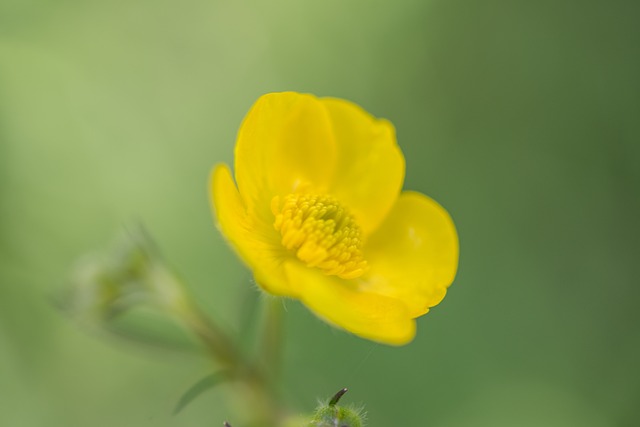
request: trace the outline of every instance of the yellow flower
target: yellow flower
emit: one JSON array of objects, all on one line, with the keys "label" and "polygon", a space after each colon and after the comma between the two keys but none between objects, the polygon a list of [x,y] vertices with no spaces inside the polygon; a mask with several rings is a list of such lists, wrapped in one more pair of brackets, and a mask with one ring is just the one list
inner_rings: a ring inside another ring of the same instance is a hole
[{"label": "yellow flower", "polygon": [[364,338],[393,345],[407,344],[415,335],[415,320],[441,301],[455,276],[458,260],[458,238],[449,214],[431,198],[416,192],[401,192],[405,170],[404,158],[396,142],[394,128],[388,121],[375,118],[356,105],[344,100],[287,92],[264,95],[254,104],[241,125],[235,150],[235,184],[228,165],[216,165],[211,176],[211,200],[220,229],[245,263],[252,269],[256,282],[269,293],[298,299],[322,319]]}]

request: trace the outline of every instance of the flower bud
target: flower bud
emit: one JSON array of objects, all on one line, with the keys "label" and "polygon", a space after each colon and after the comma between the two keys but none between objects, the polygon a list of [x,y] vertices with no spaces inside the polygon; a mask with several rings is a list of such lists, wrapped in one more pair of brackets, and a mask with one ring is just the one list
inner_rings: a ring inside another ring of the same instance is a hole
[{"label": "flower bud", "polygon": [[128,234],[119,240],[111,251],[102,255],[92,255],[81,259],[72,275],[71,287],[62,306],[74,315],[97,321],[106,321],[135,306],[148,305],[170,312],[180,309],[185,303],[184,292],[178,280],[160,258],[149,240],[143,232],[139,231]]},{"label": "flower bud", "polygon": [[307,427],[362,427],[364,423],[364,415],[361,409],[350,407],[343,407],[336,405],[340,398],[346,393],[347,388],[340,390],[328,403],[322,404],[317,408]]}]

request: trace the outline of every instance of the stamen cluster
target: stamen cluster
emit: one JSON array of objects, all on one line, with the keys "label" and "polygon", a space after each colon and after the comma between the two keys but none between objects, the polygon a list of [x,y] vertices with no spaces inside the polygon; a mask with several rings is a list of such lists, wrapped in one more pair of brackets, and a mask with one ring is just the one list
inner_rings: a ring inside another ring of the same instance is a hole
[{"label": "stamen cluster", "polygon": [[276,196],[272,201],[271,207],[275,217],[274,227],[282,234],[282,245],[287,249],[296,253],[297,257],[310,267],[317,267],[321,269],[328,275],[336,275],[344,279],[352,279],[361,276],[365,271],[367,264],[362,255],[362,241],[360,229],[352,215],[334,197],[303,194],[289,194],[283,198]]}]

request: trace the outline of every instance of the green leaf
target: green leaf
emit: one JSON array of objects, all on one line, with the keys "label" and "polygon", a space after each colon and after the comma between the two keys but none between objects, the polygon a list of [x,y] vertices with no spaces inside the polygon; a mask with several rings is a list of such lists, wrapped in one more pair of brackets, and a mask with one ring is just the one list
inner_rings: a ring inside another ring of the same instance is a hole
[{"label": "green leaf", "polygon": [[173,415],[177,415],[181,411],[190,403],[199,396],[206,391],[223,382],[227,377],[226,372],[222,371],[208,375],[197,382],[184,393],[174,408]]}]

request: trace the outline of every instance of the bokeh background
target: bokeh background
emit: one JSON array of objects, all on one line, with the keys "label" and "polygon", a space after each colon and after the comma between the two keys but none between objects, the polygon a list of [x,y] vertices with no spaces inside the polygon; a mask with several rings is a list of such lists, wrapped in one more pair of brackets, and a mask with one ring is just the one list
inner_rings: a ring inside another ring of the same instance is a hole
[{"label": "bokeh background", "polygon": [[416,342],[400,349],[376,345],[329,328],[294,301],[287,301],[283,388],[293,406],[304,412],[345,385],[351,390],[344,400],[366,404],[371,426],[485,427],[633,427],[640,421],[640,282],[636,274],[640,251],[640,43],[637,1],[552,1],[362,0],[186,1],[0,0],[0,426],[216,426],[231,416],[221,388],[206,392],[175,417],[170,413],[183,392],[212,369],[205,360],[190,354],[141,348],[87,332],[55,308],[51,299],[66,287],[75,260],[85,252],[104,249],[127,223],[142,223],[188,283],[192,293],[213,317],[233,331],[258,295],[247,271],[235,258],[212,224],[205,185],[212,164],[231,161],[235,134],[245,112],[261,93],[290,90],[347,98],[394,123],[408,163],[405,187],[431,195],[453,214],[462,240],[459,275],[444,302],[420,320]]}]

